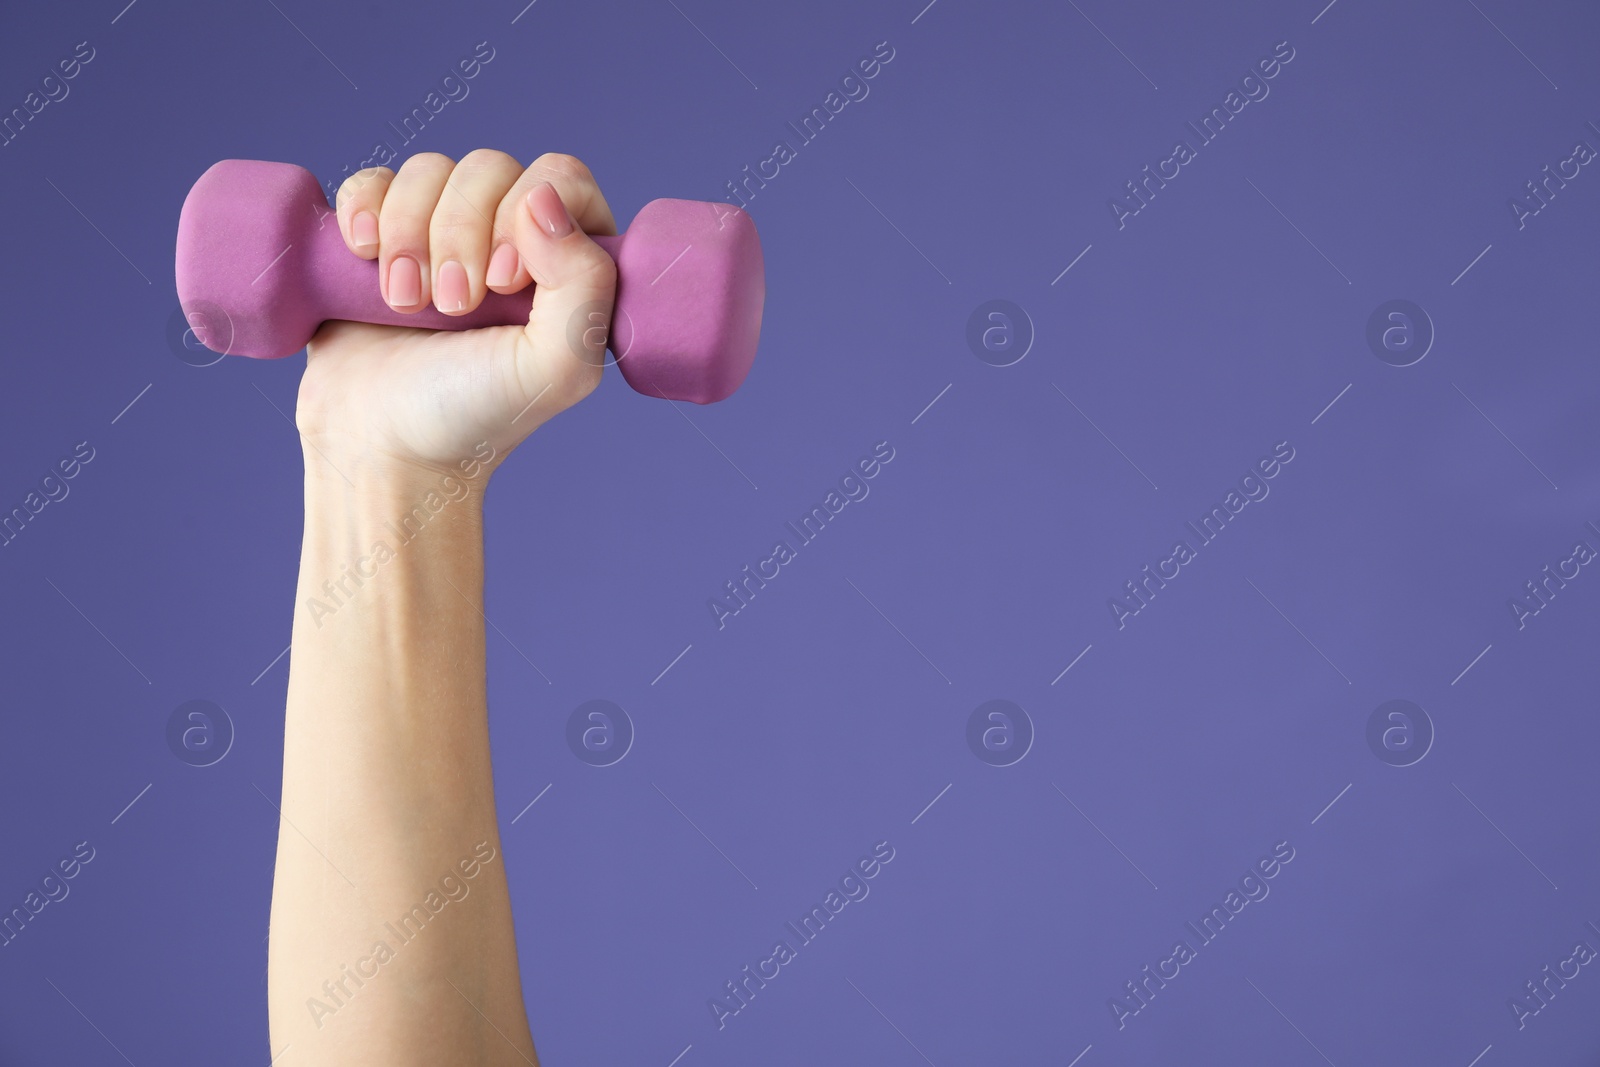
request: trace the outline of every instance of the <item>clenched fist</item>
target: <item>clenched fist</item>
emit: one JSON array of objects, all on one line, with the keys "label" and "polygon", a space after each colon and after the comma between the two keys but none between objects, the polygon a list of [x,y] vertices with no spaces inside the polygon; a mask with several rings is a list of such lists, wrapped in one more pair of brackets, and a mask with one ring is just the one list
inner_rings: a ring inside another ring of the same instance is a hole
[{"label": "clenched fist", "polygon": [[341,469],[403,468],[452,469],[489,443],[497,462],[537,426],[586,397],[599,383],[606,352],[603,330],[568,332],[569,320],[582,309],[609,317],[616,286],[616,264],[587,234],[615,234],[614,217],[587,167],[571,156],[547,153],[525,169],[505,152],[479,149],[457,162],[433,152],[411,156],[396,172],[385,167],[366,169],[347,178],[336,196],[338,225],[351,254],[379,261],[379,288],[387,304],[403,314],[432,304],[446,315],[475,310],[489,290],[512,294],[532,282],[537,286],[527,324],[447,332],[335,320],[324,323],[307,345],[308,363],[300,388],[296,423],[308,444],[307,464],[323,460]]}]

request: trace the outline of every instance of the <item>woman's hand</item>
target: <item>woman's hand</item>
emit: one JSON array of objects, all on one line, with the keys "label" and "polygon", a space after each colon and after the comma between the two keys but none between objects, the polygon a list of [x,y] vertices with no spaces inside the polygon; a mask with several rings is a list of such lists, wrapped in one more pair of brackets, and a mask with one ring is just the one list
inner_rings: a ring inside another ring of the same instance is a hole
[{"label": "woman's hand", "polygon": [[[285,718],[283,794],[268,951],[269,1020],[273,1047],[303,1067],[461,1063],[519,1067],[537,1063],[524,1005],[492,783],[486,690],[481,493],[459,494],[469,462],[490,469],[535,427],[586,396],[599,382],[604,354],[601,330],[568,330],[569,322],[610,321],[616,265],[585,233],[614,233],[613,217],[585,166],[568,156],[544,156],[525,171],[507,154],[476,150],[458,164],[438,154],[414,155],[395,173],[381,167],[350,177],[337,195],[339,228],[353,254],[378,261],[382,295],[400,313],[433,305],[448,315],[477,308],[489,289],[505,294],[538,284],[527,325],[443,331],[339,321],[324,323],[310,342],[296,418],[306,446],[306,513]],[[430,902],[448,878],[470,886],[439,912]],[[396,925],[431,928],[415,937],[396,932]]]},{"label": "woman's hand", "polygon": [[571,156],[547,153],[525,169],[506,153],[479,149],[457,162],[435,153],[414,154],[395,172],[386,167],[363,170],[345,180],[336,197],[338,226],[352,253],[379,262],[379,288],[388,305],[402,313],[419,311],[430,302],[443,314],[464,314],[478,307],[488,291],[514,293],[533,281],[537,285],[527,325],[440,331],[336,321],[325,322],[307,345],[308,364],[300,388],[296,423],[308,443],[307,464],[325,461],[338,467],[452,470],[489,443],[496,463],[537,426],[586,397],[599,383],[606,352],[601,331],[568,329],[576,316],[608,323],[615,296],[615,263],[587,234],[615,234],[613,215],[587,167]]}]

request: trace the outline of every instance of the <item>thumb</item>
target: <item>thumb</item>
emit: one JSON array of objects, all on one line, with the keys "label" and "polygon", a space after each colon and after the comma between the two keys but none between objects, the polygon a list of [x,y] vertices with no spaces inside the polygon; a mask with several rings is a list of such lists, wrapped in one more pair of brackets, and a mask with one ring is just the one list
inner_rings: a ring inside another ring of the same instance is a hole
[{"label": "thumb", "polygon": [[513,214],[512,239],[536,286],[527,324],[516,346],[516,379],[524,394],[520,428],[529,430],[582,400],[598,385],[602,373],[616,289],[616,262],[579,227],[552,184],[542,181],[529,190]]}]

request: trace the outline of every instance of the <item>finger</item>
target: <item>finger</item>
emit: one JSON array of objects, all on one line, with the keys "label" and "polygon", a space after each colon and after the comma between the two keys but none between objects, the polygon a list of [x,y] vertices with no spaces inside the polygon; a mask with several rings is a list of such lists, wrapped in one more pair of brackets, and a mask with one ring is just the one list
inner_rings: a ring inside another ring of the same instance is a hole
[{"label": "finger", "polygon": [[517,358],[517,374],[532,414],[521,416],[535,426],[587,396],[599,382],[605,357],[606,332],[615,299],[616,269],[613,259],[586,234],[563,203],[553,183],[539,182],[523,197],[512,221],[512,232],[521,260],[537,285]]},{"label": "finger", "polygon": [[[432,214],[429,227],[429,253],[432,264],[433,305],[446,314],[463,314],[477,307],[485,295],[485,276],[489,260],[494,216],[507,191],[517,182],[523,169],[516,159],[502,152],[482,149],[471,152],[456,164]],[[502,243],[511,247],[509,233]]]},{"label": "finger", "polygon": [[[617,231],[611,210],[587,166],[574,156],[558,153],[545,153],[532,163],[505,196],[496,215],[496,243],[505,239],[502,235],[512,232],[514,217],[526,211],[525,196],[543,181],[551,184],[579,226],[588,234],[614,235]],[[501,293],[515,292],[526,286],[531,279],[527,266],[519,261],[507,282],[498,284],[502,276],[490,271],[489,287]],[[503,265],[509,264],[509,253],[502,253]]]},{"label": "finger", "polygon": [[348,248],[364,259],[376,258],[379,251],[379,209],[395,174],[388,167],[373,167],[351,174],[341,185],[335,196],[337,224]]},{"label": "finger", "polygon": [[379,272],[380,292],[387,303],[398,312],[414,312],[425,306],[430,299],[429,232],[431,217],[454,167],[454,160],[437,153],[420,153],[407,159],[395,176],[383,200],[379,214]]}]

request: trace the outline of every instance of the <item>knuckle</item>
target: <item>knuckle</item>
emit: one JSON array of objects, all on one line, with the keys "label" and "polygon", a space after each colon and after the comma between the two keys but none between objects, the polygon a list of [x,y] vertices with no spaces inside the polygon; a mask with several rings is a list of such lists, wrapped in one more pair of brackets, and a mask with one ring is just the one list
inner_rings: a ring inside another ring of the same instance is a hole
[{"label": "knuckle", "polygon": [[453,209],[440,209],[430,218],[429,229],[430,238],[434,243],[456,245],[477,240],[487,226],[480,218],[474,214]]},{"label": "knuckle", "polygon": [[447,156],[436,152],[420,152],[408,158],[401,166],[400,173],[405,173],[417,171],[428,173],[443,171],[447,172],[455,167],[455,162]]},{"label": "knuckle", "polygon": [[532,165],[545,175],[569,179],[582,183],[593,183],[593,177],[588,167],[576,157],[565,153],[544,153]]},{"label": "knuckle", "polygon": [[428,214],[408,209],[398,209],[384,212],[380,217],[380,227],[385,232],[401,235],[414,235],[418,233],[426,232],[432,217]]},{"label": "knuckle", "polygon": [[590,242],[576,257],[574,276],[588,284],[609,292],[615,289],[617,278],[617,269],[615,261],[602,248]]},{"label": "knuckle", "polygon": [[336,208],[343,208],[348,205],[366,203],[374,199],[394,176],[394,172],[386,167],[371,167],[355,172],[344,179],[336,193]]},{"label": "knuckle", "polygon": [[502,151],[482,148],[470,151],[456,165],[457,169],[472,172],[481,172],[494,173],[506,171],[520,172],[521,166],[513,157]]},{"label": "knuckle", "polygon": [[430,216],[405,209],[404,211],[380,213],[380,240],[385,252],[395,252],[415,250],[426,253],[430,237]]}]

